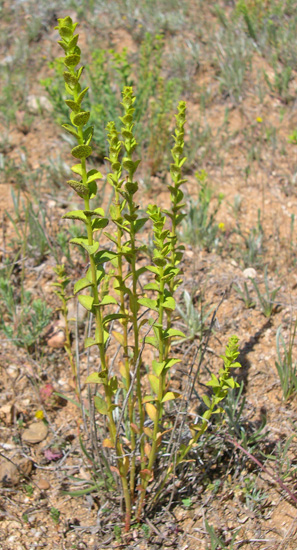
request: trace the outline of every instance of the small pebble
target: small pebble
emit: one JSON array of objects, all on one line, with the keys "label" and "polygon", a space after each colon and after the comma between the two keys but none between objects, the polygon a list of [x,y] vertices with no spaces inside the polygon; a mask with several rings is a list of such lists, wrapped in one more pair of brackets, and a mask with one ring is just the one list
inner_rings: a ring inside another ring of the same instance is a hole
[{"label": "small pebble", "polygon": [[42,490],[48,490],[50,487],[50,485],[48,481],[43,478],[41,478],[38,482],[37,484],[39,489]]}]

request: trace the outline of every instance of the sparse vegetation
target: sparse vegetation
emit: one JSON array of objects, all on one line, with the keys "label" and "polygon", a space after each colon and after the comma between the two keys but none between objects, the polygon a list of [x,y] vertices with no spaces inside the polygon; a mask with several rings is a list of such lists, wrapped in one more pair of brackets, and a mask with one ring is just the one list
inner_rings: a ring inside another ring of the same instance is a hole
[{"label": "sparse vegetation", "polygon": [[[148,550],[157,546],[220,549],[296,550],[294,530],[296,467],[296,284],[294,270],[296,263],[295,209],[296,187],[296,37],[297,9],[294,1],[252,0],[205,2],[140,0],[82,1],[51,2],[27,0],[16,3],[0,3],[2,45],[0,107],[0,326],[1,346],[0,447],[1,520],[0,546],[4,549],[50,544],[67,548],[135,546]],[[79,22],[79,44],[70,32],[68,13]],[[237,353],[242,368],[228,374]],[[57,16],[61,33],[64,52],[58,50]],[[73,167],[70,151],[80,156]],[[233,333],[240,337],[240,350],[235,339],[228,340]],[[85,69],[79,76],[80,56]]]}]

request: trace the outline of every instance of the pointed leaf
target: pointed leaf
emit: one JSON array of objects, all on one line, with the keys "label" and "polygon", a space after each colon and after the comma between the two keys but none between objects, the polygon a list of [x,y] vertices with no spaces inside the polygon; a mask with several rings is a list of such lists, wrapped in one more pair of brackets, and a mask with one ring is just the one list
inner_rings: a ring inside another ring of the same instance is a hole
[{"label": "pointed leaf", "polygon": [[[162,372],[165,366],[165,361],[161,362],[156,362],[158,361],[154,360],[152,362],[152,367],[156,375],[159,376]],[[147,342],[147,339],[146,340]]]},{"label": "pointed leaf", "polygon": [[157,410],[155,406],[150,403],[146,403],[145,407],[146,409],[146,411],[149,417],[152,421],[155,421],[157,417]]},{"label": "pointed leaf", "polygon": [[75,180],[68,180],[67,183],[70,187],[74,189],[82,198],[85,197],[87,197],[89,194],[89,190],[87,186],[81,182],[79,182]]},{"label": "pointed leaf", "polygon": [[106,415],[108,414],[108,409],[107,404],[103,398],[99,396],[95,396],[94,398],[94,402],[95,406],[99,413]]},{"label": "pointed leaf", "polygon": [[[101,173],[95,169],[91,169],[87,174],[87,183],[89,183],[96,180],[101,179],[103,177]],[[103,215],[104,217],[104,213],[103,211]]]},{"label": "pointed leaf", "polygon": [[87,220],[86,216],[82,210],[76,210],[74,211],[68,212],[62,216],[62,219],[75,219],[81,221],[82,221],[87,224]]},{"label": "pointed leaf", "polygon": [[90,255],[95,254],[99,247],[99,242],[96,242],[92,245],[88,245],[88,239],[84,237],[79,237],[81,238],[75,238],[70,240],[71,243],[76,244],[84,248]]},{"label": "pointed leaf", "polygon": [[100,307],[101,306],[112,304],[116,304],[117,306],[117,301],[114,297],[109,295],[105,295],[100,303]]},{"label": "pointed leaf", "polygon": [[176,399],[177,398],[181,397],[181,394],[174,392],[170,391],[166,393],[161,402],[163,403],[167,401]]},{"label": "pointed leaf", "polygon": [[[84,342],[84,345],[85,349],[86,349],[92,346],[97,345],[98,345],[99,342],[98,342],[92,338],[91,337],[87,337]],[[102,382],[103,381],[99,382],[102,383]]]},{"label": "pointed leaf", "polygon": [[92,286],[92,282],[90,282],[87,278],[83,278],[81,279],[75,283],[74,288],[74,294],[76,294],[82,290],[88,287]]},{"label": "pointed leaf", "polygon": [[75,173],[81,176],[81,178],[83,174],[82,170],[82,166],[79,162],[79,164],[77,164],[71,167],[71,170]]},{"label": "pointed leaf", "polygon": [[116,340],[123,346],[125,345],[124,335],[123,334],[116,331],[112,331],[112,333]]},{"label": "pointed leaf", "polygon": [[141,298],[137,300],[139,304],[144,306],[157,312],[159,312],[157,304],[157,300],[155,300],[147,298]]},{"label": "pointed leaf", "polygon": [[94,297],[86,295],[80,295],[78,298],[79,301],[83,307],[89,311],[91,311],[93,306],[94,298]]},{"label": "pointed leaf", "polygon": [[68,124],[62,124],[62,127],[69,133],[78,139],[79,139],[79,136],[75,129],[70,125]]},{"label": "pointed leaf", "polygon": [[86,382],[86,383],[90,384],[88,383],[102,384],[102,378],[100,377],[98,372],[94,372],[87,377]]},{"label": "pointed leaf", "polygon": [[152,374],[149,374],[148,376],[151,387],[155,394],[158,395],[159,389],[159,378],[156,376]]}]

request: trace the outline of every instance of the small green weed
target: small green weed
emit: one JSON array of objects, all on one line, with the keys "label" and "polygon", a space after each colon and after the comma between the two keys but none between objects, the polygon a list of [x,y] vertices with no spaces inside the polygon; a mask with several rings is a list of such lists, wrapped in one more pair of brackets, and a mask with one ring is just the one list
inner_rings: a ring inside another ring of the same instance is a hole
[{"label": "small green weed", "polygon": [[23,290],[18,297],[11,283],[7,278],[0,277],[0,328],[4,333],[8,339],[12,340],[17,346],[24,347],[29,351],[33,351],[44,329],[48,324],[50,320],[52,311],[42,299],[33,299],[32,294]]},{"label": "small green weed", "polygon": [[250,279],[253,285],[258,297],[260,307],[265,317],[270,318],[275,311],[277,306],[275,299],[277,294],[280,289],[280,287],[275,288],[271,291],[269,287],[268,277],[267,266],[265,266],[264,277],[264,281],[265,289],[264,293],[261,292],[258,284],[255,279],[252,278]]},{"label": "small green weed", "polygon": [[217,550],[218,548],[222,550],[234,550],[235,548],[235,540],[237,535],[240,531],[241,529],[236,530],[233,534],[231,538],[228,542],[225,542],[217,535],[213,526],[209,524],[207,520],[205,518],[205,526],[211,540],[211,543],[210,550]]},{"label": "small green weed", "polygon": [[53,507],[51,507],[50,512],[50,516],[52,520],[55,524],[59,524],[60,522],[60,512],[57,508]]},{"label": "small green weed", "polygon": [[258,215],[257,226],[250,229],[248,233],[244,232],[239,221],[237,219],[237,226],[235,231],[243,240],[237,248],[239,259],[243,264],[244,267],[253,267],[257,268],[262,266],[264,248],[263,244],[264,238],[264,232],[261,221],[261,212],[262,211],[258,210]]},{"label": "small green weed", "polygon": [[207,179],[207,173],[203,170],[195,174],[197,179],[199,188],[198,193],[198,200],[193,200],[190,196],[189,201],[189,210],[185,218],[182,223],[182,228],[181,237],[183,241],[194,246],[204,247],[208,250],[212,250],[218,246],[219,242],[219,226],[216,221],[216,217],[223,199],[222,193],[216,199],[216,205],[212,208],[211,201],[213,197],[213,190],[209,185]]},{"label": "small green weed", "polygon": [[182,299],[185,307],[184,308],[177,304],[176,307],[178,313],[183,320],[183,324],[187,329],[187,336],[178,342],[180,343],[189,340],[191,341],[198,337],[201,342],[203,335],[207,329],[207,321],[214,309],[214,306],[210,307],[204,304],[201,295],[198,300],[198,301],[194,306],[193,298],[186,289],[183,293]]},{"label": "small green weed", "polygon": [[276,340],[277,360],[275,363],[279,377],[284,400],[288,400],[297,390],[297,364],[293,358],[293,350],[295,342],[297,324],[297,320],[290,326],[289,340],[287,344],[282,334],[282,327],[280,324],[276,334]]},{"label": "small green weed", "polygon": [[239,296],[239,298],[243,301],[245,306],[247,309],[252,308],[254,308],[256,304],[254,300],[252,298],[250,294],[250,289],[249,291],[248,285],[246,281],[244,281],[243,286],[243,288],[240,284],[238,285],[233,284],[233,287]]}]

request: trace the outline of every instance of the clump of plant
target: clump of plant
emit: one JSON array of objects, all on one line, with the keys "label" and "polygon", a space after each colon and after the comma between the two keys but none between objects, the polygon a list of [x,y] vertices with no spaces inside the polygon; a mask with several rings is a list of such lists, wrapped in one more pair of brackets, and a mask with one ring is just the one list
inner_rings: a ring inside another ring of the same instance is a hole
[{"label": "clump of plant", "polygon": [[217,247],[219,243],[219,236],[220,230],[219,225],[215,220],[224,196],[220,193],[216,199],[216,203],[213,207],[212,201],[214,192],[208,182],[208,177],[206,171],[202,170],[195,174],[198,184],[198,197],[195,201],[189,196],[189,208],[182,225],[181,237],[183,241],[194,246],[206,247],[207,251]]},{"label": "clump of plant", "polygon": [[31,292],[25,290],[21,282],[21,291],[19,296],[7,277],[4,276],[0,278],[0,328],[4,333],[8,339],[13,341],[16,346],[25,348],[30,352],[34,351],[43,332],[50,320],[52,311],[42,299],[38,298],[34,299]]},{"label": "clump of plant", "polygon": [[293,351],[295,340],[297,324],[297,320],[292,324],[291,324],[288,342],[286,342],[282,333],[282,326],[280,325],[276,334],[276,340],[277,360],[275,363],[279,377],[284,400],[288,400],[297,390],[297,364],[294,360]]},{"label": "clump of plant", "polygon": [[[185,335],[173,326],[173,313],[176,307],[175,296],[182,279],[181,262],[184,251],[177,238],[177,229],[184,215],[182,167],[186,159],[183,153],[184,148],[185,102],[179,102],[174,135],[174,145],[171,152],[173,160],[170,166],[171,182],[169,186],[171,205],[166,211],[154,204],[149,205],[144,216],[139,215],[139,203],[136,197],[138,186],[135,176],[140,160],[135,156],[137,144],[133,129],[134,125],[135,98],[131,87],[125,85],[122,96],[123,114],[120,118],[120,133],[113,120],[107,125],[109,152],[108,160],[112,169],[106,179],[114,191],[112,203],[107,214],[93,203],[97,190],[96,180],[101,179],[100,171],[88,169],[87,160],[92,154],[91,142],[93,129],[88,123],[91,113],[83,108],[83,101],[88,90],[81,88],[80,79],[84,67],[78,68],[81,53],[77,43],[76,24],[68,17],[58,20],[58,28],[61,38],[59,42],[65,53],[63,61],[66,68],[63,75],[68,96],[66,103],[70,110],[70,124],[63,124],[64,129],[74,137],[77,144],[71,149],[72,156],[78,161],[71,169],[79,178],[67,182],[83,201],[82,209],[69,212],[62,217],[80,221],[85,231],[70,241],[87,252],[89,266],[83,277],[74,283],[74,291],[83,307],[91,314],[94,321],[93,332],[85,340],[85,348],[98,348],[100,360],[99,370],[88,376],[87,383],[96,385],[94,404],[99,415],[96,420],[102,431],[107,430],[102,443],[105,464],[120,482],[125,504],[125,530],[129,531],[133,515],[140,522],[147,501],[157,497],[149,490],[160,463],[165,471],[161,489],[187,457],[207,428],[212,415],[222,410],[221,403],[230,389],[237,385],[231,374],[231,369],[240,366],[236,359],[239,353],[237,336],[230,338],[218,377],[213,374],[208,384],[212,389],[212,395],[203,397],[206,408],[202,418],[190,425],[191,436],[185,444],[181,444],[173,460],[166,461],[166,434],[172,432],[174,426],[167,413],[175,410],[176,402],[183,397],[170,386],[170,369],[181,360],[173,354],[171,348],[172,339]],[[151,265],[145,265],[141,259],[141,254],[146,247],[140,230],[149,222],[153,229],[153,249]],[[146,375],[143,371],[142,356],[144,348],[152,349],[153,356]],[[118,344],[117,362],[111,360],[110,340]],[[96,240],[96,233],[105,229],[104,239]],[[144,274],[147,280],[145,284],[139,285]],[[86,289],[90,289],[88,294],[81,294]]]}]

